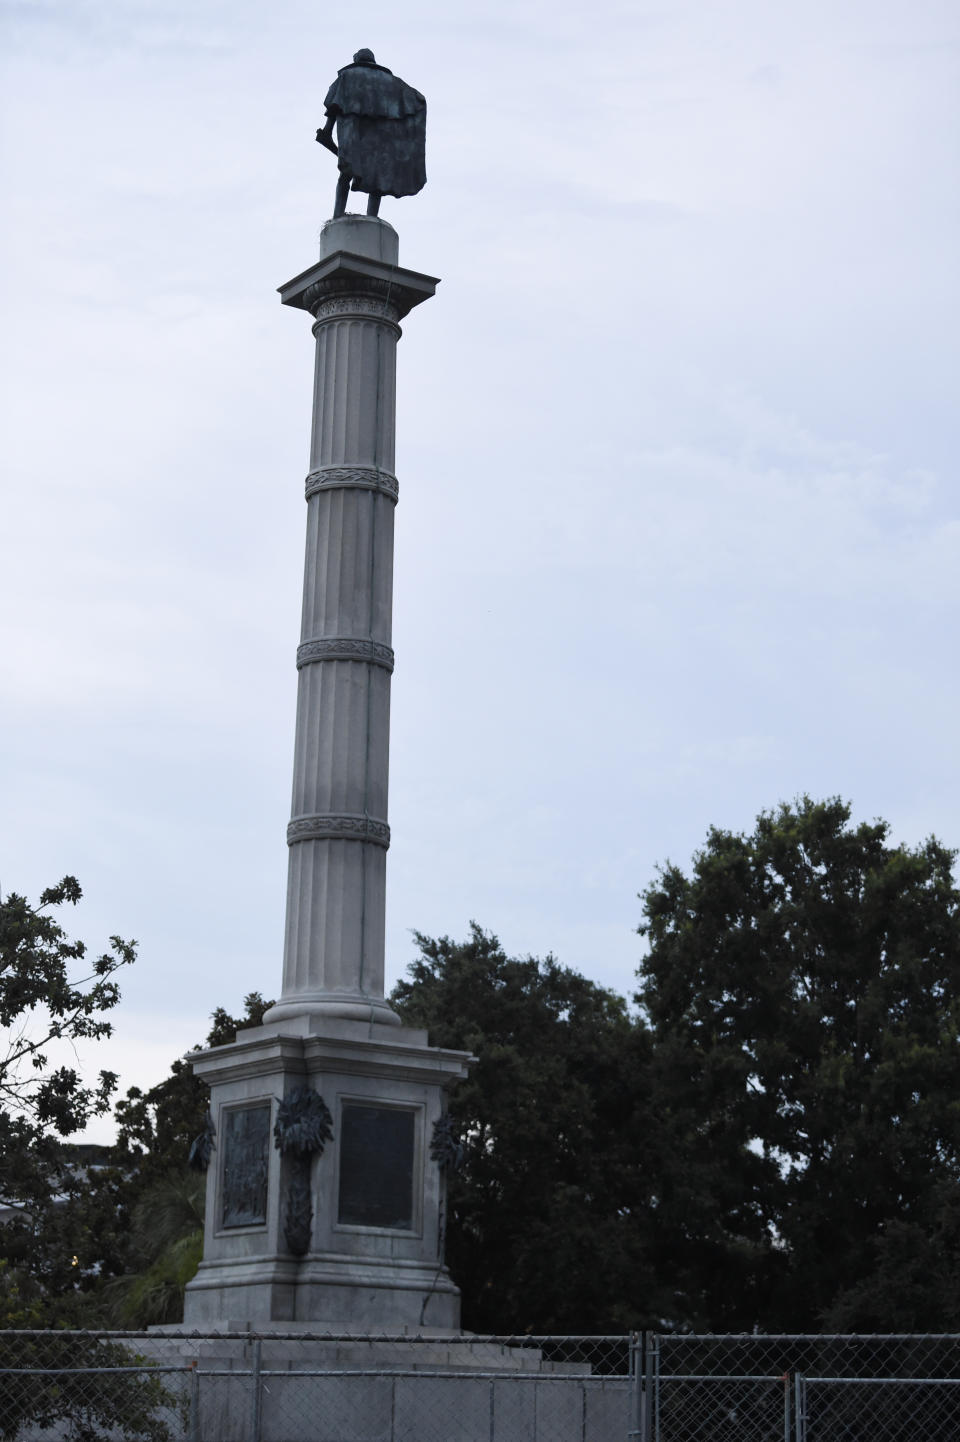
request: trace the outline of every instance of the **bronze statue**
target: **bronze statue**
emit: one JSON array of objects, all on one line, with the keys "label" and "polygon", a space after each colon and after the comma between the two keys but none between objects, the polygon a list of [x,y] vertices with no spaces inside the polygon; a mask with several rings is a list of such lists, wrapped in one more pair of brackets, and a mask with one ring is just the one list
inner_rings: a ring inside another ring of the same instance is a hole
[{"label": "bronze statue", "polygon": [[[425,154],[426,101],[422,95],[376,62],[372,50],[362,49],[355,53],[352,64],[340,69],[325,98],[326,124],[317,131],[316,140],[338,155],[339,177],[336,192],[334,219],[345,213],[349,189],[368,193],[367,215],[377,216],[383,193],[399,197],[418,193],[426,183]],[[336,122],[337,144],[331,136]]]}]

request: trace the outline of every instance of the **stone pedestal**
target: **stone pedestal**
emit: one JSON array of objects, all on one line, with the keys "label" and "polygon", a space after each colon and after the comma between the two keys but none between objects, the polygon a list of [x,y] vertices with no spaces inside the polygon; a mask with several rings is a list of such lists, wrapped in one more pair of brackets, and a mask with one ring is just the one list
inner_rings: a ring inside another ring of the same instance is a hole
[{"label": "stone pedestal", "polygon": [[213,1151],[208,1173],[204,1260],[187,1290],[184,1321],[193,1326],[256,1328],[298,1323],[351,1332],[454,1330],[459,1326],[459,1295],[443,1266],[443,1171],[435,1129],[444,1113],[445,1088],[466,1074],[468,1055],[429,1047],[427,1034],[403,1026],[384,998],[384,937],[392,602],[396,346],[402,317],[436,290],[436,279],[399,268],[396,232],[378,218],[348,215],[323,226],[320,261],[280,289],[282,302],[312,314],[316,359],[310,470],[305,482],[308,511],[291,821],[286,832],[290,855],[282,991],[261,1027],[240,1032],[235,1043],[191,1057],[195,1072],[210,1084]]},{"label": "stone pedestal", "polygon": [[[250,1327],[306,1322],[330,1331],[417,1331],[424,1327],[455,1330],[459,1325],[459,1295],[443,1265],[444,1176],[441,1165],[430,1156],[434,1128],[443,1111],[444,1087],[466,1075],[466,1056],[428,1046],[425,1031],[338,1019],[326,1020],[322,1034],[308,1033],[308,1017],[239,1032],[235,1044],[208,1051],[194,1060],[194,1069],[210,1084],[217,1143],[208,1173],[204,1257],[196,1278],[188,1285],[184,1321],[194,1327]],[[273,1142],[279,1102],[305,1087],[319,1094],[330,1113],[332,1136],[321,1153],[306,1156],[306,1194],[297,1185],[304,1158],[281,1152]]]}]

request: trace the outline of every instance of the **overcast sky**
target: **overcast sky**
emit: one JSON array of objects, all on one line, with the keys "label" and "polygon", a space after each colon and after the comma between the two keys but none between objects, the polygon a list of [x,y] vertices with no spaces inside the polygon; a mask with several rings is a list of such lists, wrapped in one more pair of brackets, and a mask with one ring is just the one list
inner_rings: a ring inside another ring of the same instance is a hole
[{"label": "overcast sky", "polygon": [[147,1086],[206,1031],[211,1009],[279,992],[312,372],[309,318],[280,306],[275,288],[314,262],[319,227],[332,210],[336,164],[314,141],[327,85],[361,45],[428,96],[427,190],[381,208],[400,233],[401,264],[443,277],[436,298],[409,316],[399,351],[397,531],[387,964],[391,983],[415,954],[410,929],[462,937],[474,917],[515,953],[545,953],[627,993],[641,953],[638,895],[665,858],[686,864],[711,824],[745,830],[760,810],[801,793],[849,797],[858,818],[887,817],[897,840],[960,843],[956,665],[960,535],[957,471],[959,19],[955,0],[696,0],[674,3],[411,0],[331,6],[279,0],[4,0],[2,193],[9,221],[3,251],[2,733],[0,887],[33,895],[69,871],[87,894],[64,924],[99,949],[113,931],[141,943],[110,1041],[90,1059]]}]

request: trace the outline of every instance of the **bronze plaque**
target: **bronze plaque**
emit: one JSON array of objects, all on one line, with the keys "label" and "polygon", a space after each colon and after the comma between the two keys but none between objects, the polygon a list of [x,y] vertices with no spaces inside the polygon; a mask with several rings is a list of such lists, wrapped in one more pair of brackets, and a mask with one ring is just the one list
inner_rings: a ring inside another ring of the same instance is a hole
[{"label": "bronze plaque", "polygon": [[222,1228],[265,1224],[266,1218],[271,1105],[267,1103],[244,1108],[231,1109],[222,1113],[223,1172],[222,1177]]},{"label": "bronze plaque", "polygon": [[408,1230],[414,1228],[413,1182],[415,1113],[411,1110],[356,1104],[344,1104],[340,1132],[340,1167],[338,1221],[342,1224]]}]

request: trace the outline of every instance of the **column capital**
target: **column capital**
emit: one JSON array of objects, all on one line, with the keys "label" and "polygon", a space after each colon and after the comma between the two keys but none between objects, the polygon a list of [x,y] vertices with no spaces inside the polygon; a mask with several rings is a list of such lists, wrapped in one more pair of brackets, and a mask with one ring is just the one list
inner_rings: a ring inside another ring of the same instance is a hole
[{"label": "column capital", "polygon": [[391,310],[401,319],[415,306],[432,297],[439,282],[438,278],[419,273],[373,258],[340,250],[326,256],[310,268],[278,288],[282,304],[303,309],[316,316],[324,302],[345,296],[363,296],[383,304],[385,319],[392,319]]}]

